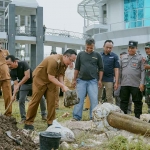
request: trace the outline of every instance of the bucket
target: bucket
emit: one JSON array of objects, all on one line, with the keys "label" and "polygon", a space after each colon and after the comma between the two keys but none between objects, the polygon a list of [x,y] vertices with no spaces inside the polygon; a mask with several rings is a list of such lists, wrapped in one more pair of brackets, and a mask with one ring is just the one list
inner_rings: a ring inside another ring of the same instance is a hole
[{"label": "bucket", "polygon": [[61,134],[60,133],[50,132],[45,131],[41,132],[39,136],[40,136],[40,150],[50,150],[54,149],[55,150],[59,148],[60,138],[61,140]]}]

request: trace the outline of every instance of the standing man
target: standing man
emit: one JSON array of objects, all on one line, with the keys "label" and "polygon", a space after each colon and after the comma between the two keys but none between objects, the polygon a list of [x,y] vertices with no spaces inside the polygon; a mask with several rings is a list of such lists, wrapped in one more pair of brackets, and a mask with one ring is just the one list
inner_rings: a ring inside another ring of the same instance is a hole
[{"label": "standing man", "polygon": [[120,62],[120,73],[121,91],[120,96],[121,100],[120,107],[126,115],[127,113],[128,106],[130,95],[131,93],[132,97],[132,101],[134,102],[134,110],[135,116],[136,118],[140,118],[140,116],[142,113],[142,104],[143,106],[142,99],[142,93],[144,90],[145,74],[144,63],[142,60],[142,56],[136,53],[137,52],[137,48],[138,42],[134,41],[129,41],[128,54],[123,55]]},{"label": "standing man", "polygon": [[146,87],[145,92],[145,102],[147,103],[148,107],[148,112],[150,115],[150,42],[149,42],[145,44],[145,51],[147,55],[147,59],[144,66],[145,68],[146,73],[145,80],[146,82],[145,89]]},{"label": "standing man", "polygon": [[[11,91],[11,83],[10,78],[9,69],[7,65],[5,57],[6,58],[9,54],[10,53],[6,50],[3,50],[1,46],[1,42],[0,44],[0,90],[2,87],[3,98],[4,96],[5,109],[7,108],[11,101],[12,94]],[[11,116],[12,112],[12,107],[11,105],[7,111],[6,111],[5,115],[7,116]]]},{"label": "standing man", "polygon": [[76,55],[77,55],[75,51],[71,49],[66,50],[63,55],[58,55],[60,54],[49,56],[42,61],[36,68],[33,73],[33,87],[32,100],[30,101],[27,113],[27,116],[24,128],[27,129],[33,130],[34,128],[34,126],[32,125],[36,116],[37,111],[40,101],[41,97],[45,94],[47,102],[47,112],[48,110],[47,120],[48,126],[50,126],[55,118],[55,97],[56,87],[58,86],[63,90],[61,91],[65,92],[69,90],[68,87],[65,86],[63,81],[64,77],[64,74],[67,67],[69,65],[76,60]]},{"label": "standing man", "polygon": [[[104,51],[100,53],[102,57],[104,65],[104,72],[102,80],[102,87],[103,88],[99,89],[99,94],[98,98],[102,104],[102,95],[104,87],[105,85],[106,95],[107,102],[113,104],[113,89],[116,90],[117,90],[118,86],[119,74],[119,60],[118,56],[114,53],[112,52],[113,46],[113,41],[111,40],[106,40],[104,43],[104,47],[103,45]],[[115,78],[115,84],[114,81],[114,76]],[[113,87],[114,85],[114,89]]]},{"label": "standing man", "polygon": [[82,113],[84,100],[87,94],[89,95],[91,107],[90,105],[90,119],[92,119],[92,110],[97,106],[98,102],[98,85],[100,89],[102,85],[103,68],[103,64],[102,59],[99,53],[94,51],[95,46],[95,42],[94,39],[90,38],[89,38],[86,40],[85,51],[82,51],[78,54],[75,66],[74,78],[73,82],[75,86],[76,84],[77,93],[80,100],[79,104],[76,104],[73,111],[73,120],[74,120],[78,121],[82,119]]},{"label": "standing man", "polygon": [[[26,97],[29,91],[32,90],[32,71],[28,65],[25,61],[17,61],[15,57],[12,55],[10,55],[6,57],[8,67],[12,70],[10,72],[11,78],[14,82],[14,91],[15,93],[19,91],[19,106],[21,118],[21,123],[24,123],[25,119],[26,120],[25,103]],[[41,105],[41,110],[42,120],[46,120],[46,108],[45,99],[42,97],[40,105]]]}]

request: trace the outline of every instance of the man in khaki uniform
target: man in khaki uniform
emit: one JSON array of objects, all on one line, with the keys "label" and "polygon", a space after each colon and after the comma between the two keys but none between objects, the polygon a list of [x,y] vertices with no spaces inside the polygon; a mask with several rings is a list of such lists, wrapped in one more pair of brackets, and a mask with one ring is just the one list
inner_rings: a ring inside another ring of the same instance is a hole
[{"label": "man in khaki uniform", "polygon": [[[55,95],[55,109],[57,109],[58,111],[59,107],[59,99],[60,87],[57,86],[56,88]],[[58,53],[53,51],[49,54],[52,55],[56,55]]]},{"label": "man in khaki uniform", "polygon": [[68,91],[70,89],[64,85],[63,80],[64,74],[66,69],[68,65],[75,61],[77,55],[75,51],[71,49],[69,49],[62,55],[56,54],[58,55],[52,55],[44,59],[36,68],[33,73],[33,82],[32,86],[33,86],[32,100],[30,101],[26,117],[25,125],[24,128],[26,129],[33,130],[34,128],[33,123],[36,115],[40,100],[43,95],[45,95],[47,102],[47,112],[48,110],[47,120],[48,126],[50,126],[55,118],[55,94],[57,86],[59,86],[62,90],[64,92]]},{"label": "man in khaki uniform", "polygon": [[[11,85],[10,78],[9,69],[6,63],[6,59],[5,59],[9,54],[10,53],[6,50],[4,50],[0,49],[0,90],[2,87],[2,91],[4,99],[5,105],[5,109],[6,109],[11,101],[12,94],[11,91]],[[5,115],[7,116],[11,116],[12,111],[12,107],[11,105],[7,111],[6,111]]]}]

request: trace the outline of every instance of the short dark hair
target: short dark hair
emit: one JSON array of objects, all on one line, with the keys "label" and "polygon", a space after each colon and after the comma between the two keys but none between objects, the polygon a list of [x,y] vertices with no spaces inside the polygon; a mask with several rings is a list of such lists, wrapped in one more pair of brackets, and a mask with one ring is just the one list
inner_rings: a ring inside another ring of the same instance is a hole
[{"label": "short dark hair", "polygon": [[15,56],[13,55],[8,55],[6,58],[6,60],[11,59],[12,62],[15,62],[16,60]]},{"label": "short dark hair", "polygon": [[128,52],[124,52],[120,53],[120,55],[128,54],[126,53]]},{"label": "short dark hair", "polygon": [[55,54],[57,54],[57,52],[53,51],[50,53],[50,55]]},{"label": "short dark hair", "polygon": [[76,51],[73,49],[70,49],[66,50],[63,54],[63,55],[67,55],[68,56],[73,55],[71,54],[77,55]]},{"label": "short dark hair", "polygon": [[104,43],[104,47],[107,42],[114,44],[112,40],[106,40]]},{"label": "short dark hair", "polygon": [[88,46],[89,45],[95,44],[95,40],[93,38],[89,38],[85,40],[87,41],[85,42]]},{"label": "short dark hair", "polygon": [[19,58],[15,58],[15,60],[21,60]]}]

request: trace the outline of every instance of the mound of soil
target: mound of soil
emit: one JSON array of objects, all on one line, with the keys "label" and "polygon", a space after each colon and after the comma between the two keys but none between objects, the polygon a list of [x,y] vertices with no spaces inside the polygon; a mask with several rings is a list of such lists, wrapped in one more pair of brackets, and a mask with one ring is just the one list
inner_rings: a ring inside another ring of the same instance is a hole
[{"label": "mound of soil", "polygon": [[[0,150],[37,150],[39,147],[39,145],[35,144],[31,139],[30,137],[22,133],[21,130],[18,130],[17,125],[16,119],[12,117],[8,117],[3,115],[0,115]],[[18,138],[22,141],[22,145],[18,145],[14,140],[7,136],[6,131],[11,131],[11,135],[15,138],[16,138],[20,137]]]}]

